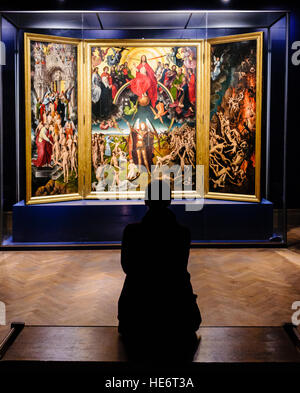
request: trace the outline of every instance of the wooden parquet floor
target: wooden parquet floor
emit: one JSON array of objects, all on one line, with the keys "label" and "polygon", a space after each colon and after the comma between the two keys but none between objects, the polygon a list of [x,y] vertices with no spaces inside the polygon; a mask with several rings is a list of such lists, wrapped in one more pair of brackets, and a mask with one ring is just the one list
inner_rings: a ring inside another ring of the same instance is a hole
[{"label": "wooden parquet floor", "polygon": [[[0,300],[6,303],[7,313],[7,323],[14,321],[23,321],[28,324],[53,325],[117,325],[117,301],[123,284],[124,276],[120,266],[120,250],[80,250],[78,251],[66,251],[0,252]],[[194,291],[198,296],[198,302],[203,318],[203,326],[277,326],[290,321],[292,312],[291,307],[293,302],[300,299],[300,249],[299,242],[300,228],[293,234],[293,243],[289,249],[195,249],[191,250],[189,265]]]}]

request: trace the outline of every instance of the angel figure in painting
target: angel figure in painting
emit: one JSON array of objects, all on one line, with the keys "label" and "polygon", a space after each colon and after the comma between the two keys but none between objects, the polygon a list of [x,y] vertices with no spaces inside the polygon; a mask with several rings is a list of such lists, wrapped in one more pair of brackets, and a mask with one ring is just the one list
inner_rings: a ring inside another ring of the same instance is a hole
[{"label": "angel figure in painting", "polygon": [[124,119],[128,126],[130,131],[129,142],[129,158],[138,164],[139,172],[141,172],[141,165],[144,164],[146,168],[149,175],[150,175],[150,169],[153,162],[152,160],[153,156],[154,135],[156,137],[159,144],[159,137],[155,129],[148,119],[146,119],[146,122],[140,122],[138,118],[133,128],[130,124],[126,119]]},{"label": "angel figure in painting", "polygon": [[117,48],[119,49],[117,52],[115,48],[111,48],[111,49],[113,53],[114,54],[108,55],[107,54],[106,61],[109,66],[115,66],[119,64],[122,56],[122,52],[125,50],[128,51],[128,49],[126,48]]},{"label": "angel figure in painting", "polygon": [[211,78],[214,82],[220,74],[221,72],[221,66],[223,62],[223,58],[224,54],[222,54],[221,57],[219,57],[213,56],[213,62],[214,68],[211,74]]},{"label": "angel figure in painting", "polygon": [[181,50],[181,56],[183,59],[183,64],[187,70],[188,69],[190,68],[194,70],[196,69],[197,62],[193,51],[190,47],[183,47]]},{"label": "angel figure in painting", "polygon": [[104,49],[96,47],[93,51],[92,56],[92,63],[93,67],[97,67],[98,66],[105,60],[105,56],[106,56],[109,50],[109,48]]},{"label": "angel figure in painting", "polygon": [[140,64],[136,68],[136,76],[130,83],[130,87],[131,91],[139,97],[139,101],[141,105],[148,105],[150,100],[152,107],[154,107],[157,100],[157,80],[154,72],[150,66],[147,61],[147,57],[142,54]]}]

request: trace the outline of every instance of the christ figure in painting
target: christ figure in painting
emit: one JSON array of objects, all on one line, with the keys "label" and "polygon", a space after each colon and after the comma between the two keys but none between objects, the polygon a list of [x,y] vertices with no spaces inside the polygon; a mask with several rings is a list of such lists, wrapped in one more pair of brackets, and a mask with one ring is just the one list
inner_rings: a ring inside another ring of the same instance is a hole
[{"label": "christ figure in painting", "polygon": [[157,80],[154,72],[151,67],[147,62],[147,57],[144,55],[142,55],[140,64],[136,68],[136,76],[130,83],[130,88],[133,93],[137,95],[140,99],[148,96],[151,103],[152,107],[154,107],[157,100]]}]

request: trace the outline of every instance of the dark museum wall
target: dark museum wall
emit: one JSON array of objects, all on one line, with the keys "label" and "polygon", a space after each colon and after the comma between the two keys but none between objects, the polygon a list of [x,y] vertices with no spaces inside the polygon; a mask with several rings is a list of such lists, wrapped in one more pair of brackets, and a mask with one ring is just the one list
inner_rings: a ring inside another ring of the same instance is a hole
[{"label": "dark museum wall", "polygon": [[[152,5],[144,3],[121,3],[120,1],[110,0],[107,6],[96,1],[60,0],[43,3],[37,3],[30,1],[20,4],[14,1],[1,0],[0,10],[36,10],[49,9],[66,10],[70,9],[95,10],[174,10],[194,10],[199,9],[203,10],[240,9],[280,9],[291,10],[290,31],[289,78],[289,113],[287,167],[287,208],[300,208],[300,200],[297,194],[298,177],[300,172],[299,148],[300,144],[300,129],[297,117],[299,110],[298,89],[300,85],[300,65],[293,65],[291,58],[295,50],[292,50],[292,44],[298,40],[300,50],[300,4],[296,5],[291,1],[247,1],[241,2],[232,0],[204,1],[200,2],[186,1],[169,1],[163,0]],[[273,85],[272,98],[271,131],[277,134],[282,132],[281,126],[283,117],[282,97],[284,93],[284,76],[282,71],[284,67],[284,42],[280,39],[276,39],[275,33],[273,47],[272,71]],[[15,187],[16,181],[16,172],[14,128],[15,120],[12,114],[9,123],[4,124],[4,193],[5,197],[4,206],[5,210],[10,210],[12,205],[18,198],[18,192]],[[3,108],[5,114],[13,111],[14,99],[10,93],[15,89],[13,76],[14,74],[15,28],[7,22],[6,26],[2,26],[3,39],[7,44],[7,65],[3,69],[3,81],[4,87]],[[280,178],[278,174],[282,167],[282,155],[280,154],[282,139],[276,138],[276,143],[272,147],[270,173],[270,194],[276,195],[277,188],[282,188],[276,179]],[[108,32],[102,32],[101,38],[131,38],[148,37],[146,32],[141,30],[122,33],[115,31],[115,37],[111,36],[112,31]],[[178,38],[178,33],[173,32],[151,31],[151,38]],[[24,114],[21,107],[20,120],[20,140],[21,144],[20,151],[24,153]],[[200,33],[184,30],[182,38],[203,38]],[[21,189],[20,197],[24,198],[25,182],[25,171],[20,173]],[[69,36],[81,36],[81,31],[70,31]],[[20,80],[20,93],[22,99],[24,81]],[[228,33],[219,31],[217,35],[233,34],[233,32]],[[25,162],[25,158],[21,155],[20,162]],[[93,31],[93,38],[97,37],[97,32]],[[38,33],[48,34],[45,30]],[[103,33],[110,34],[104,37]],[[238,30],[237,34],[243,32]],[[261,188],[264,190],[264,183]]]}]

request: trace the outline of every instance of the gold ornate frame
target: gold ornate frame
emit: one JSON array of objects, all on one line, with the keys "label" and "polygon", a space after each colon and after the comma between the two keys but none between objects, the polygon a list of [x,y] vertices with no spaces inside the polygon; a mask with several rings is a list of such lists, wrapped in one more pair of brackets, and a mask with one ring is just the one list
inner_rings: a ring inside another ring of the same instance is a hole
[{"label": "gold ornate frame", "polygon": [[[196,164],[204,166],[204,193],[206,198],[256,202],[260,201],[261,138],[262,75],[262,64],[263,32],[252,33],[221,37],[207,40],[191,40],[187,39],[177,40],[139,40],[135,39],[129,40],[84,40],[54,36],[28,33],[24,33],[25,61],[25,95],[26,139],[26,204],[32,204],[85,199],[134,199],[143,197],[144,192],[91,192],[91,56],[91,48],[96,46],[101,47],[114,46],[143,47],[163,46],[168,47],[180,46],[185,45],[197,47],[197,64],[196,109],[197,113],[196,120]],[[31,41],[48,42],[77,45],[77,68],[78,132],[78,193],[68,194],[36,197],[31,195],[31,183],[32,179],[31,164],[31,82],[30,71],[31,67],[30,48]],[[255,150],[256,154],[255,185],[255,195],[209,192],[209,136],[210,114],[210,57],[211,45],[229,43],[247,40],[256,40],[257,44],[256,134]],[[196,191],[185,194],[185,198],[203,197],[203,190],[196,185]]]},{"label": "gold ornate frame", "polygon": [[[63,201],[75,200],[82,199],[83,179],[84,147],[82,135],[83,125],[83,115],[82,111],[83,107],[82,86],[83,53],[81,40],[54,36],[28,33],[24,33],[25,63],[25,111],[26,133],[26,203],[29,204],[45,203]],[[72,44],[77,46],[77,97],[78,119],[78,193],[64,194],[49,196],[40,196],[38,197],[32,196],[32,191],[31,146],[31,63],[30,45],[31,41],[60,43],[65,44]]]},{"label": "gold ornate frame", "polygon": [[[84,84],[84,99],[85,105],[84,110],[85,138],[85,148],[84,187],[83,192],[84,198],[93,199],[130,199],[143,198],[145,192],[141,191],[135,192],[130,191],[124,192],[95,192],[91,191],[91,70],[91,47],[105,47],[113,45],[117,46],[138,47],[170,47],[186,45],[196,47],[197,51],[197,72],[196,79],[197,83],[196,90],[197,101],[196,106],[196,164],[201,164],[203,155],[202,147],[203,145],[203,136],[201,131],[203,130],[203,102],[202,98],[204,93],[204,40],[189,40],[185,39],[177,40],[139,40],[135,39],[125,40],[102,40],[96,39],[94,40],[85,40],[84,45],[84,54],[85,64],[84,73],[85,77]],[[181,194],[186,198],[204,197],[202,187],[196,184],[196,191]],[[176,191],[172,196],[176,198]]]},{"label": "gold ornate frame", "polygon": [[[204,127],[205,131],[203,140],[204,144],[203,148],[205,152],[204,156],[205,174],[205,197],[208,198],[228,200],[260,202],[260,191],[261,151],[261,116],[262,94],[262,67],[263,45],[263,32],[254,32],[256,33],[251,33],[221,37],[210,39],[205,42],[205,69],[204,73],[205,77],[205,94],[204,117]],[[255,152],[256,161],[255,176],[255,194],[251,195],[213,192],[209,192],[209,138],[210,116],[210,91],[211,45],[237,42],[248,40],[256,40],[257,44],[256,90],[256,129]]]}]

